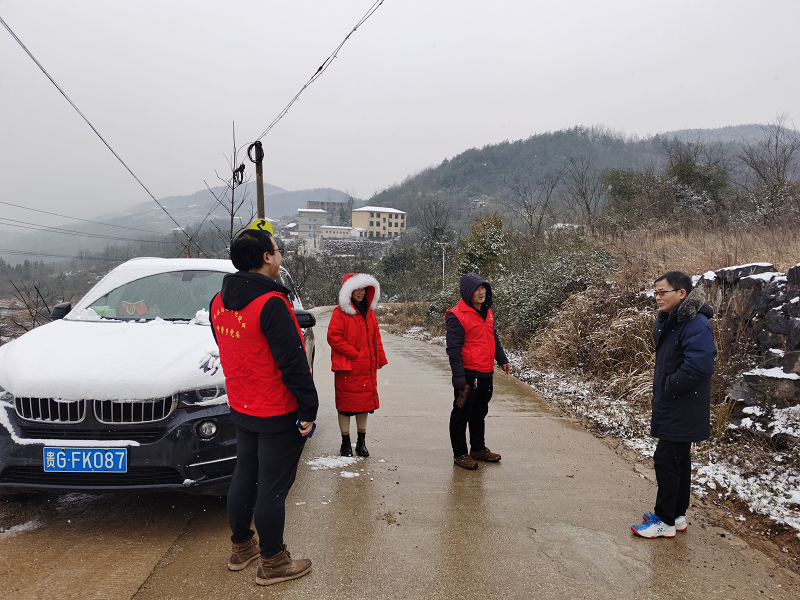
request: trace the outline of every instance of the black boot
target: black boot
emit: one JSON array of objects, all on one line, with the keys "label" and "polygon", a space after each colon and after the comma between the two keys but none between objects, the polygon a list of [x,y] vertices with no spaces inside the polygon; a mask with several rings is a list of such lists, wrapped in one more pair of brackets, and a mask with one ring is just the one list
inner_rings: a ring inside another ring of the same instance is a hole
[{"label": "black boot", "polygon": [[365,437],[366,433],[358,432],[357,435],[356,452],[358,456],[367,457],[370,455],[365,444]]},{"label": "black boot", "polygon": [[353,456],[349,433],[346,435],[342,435],[342,443],[340,451],[341,456],[349,457]]}]

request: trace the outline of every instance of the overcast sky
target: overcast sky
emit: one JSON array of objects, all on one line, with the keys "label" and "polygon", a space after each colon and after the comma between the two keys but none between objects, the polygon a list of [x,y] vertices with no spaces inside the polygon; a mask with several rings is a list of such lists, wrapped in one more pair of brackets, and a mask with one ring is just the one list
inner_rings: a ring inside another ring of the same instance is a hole
[{"label": "overcast sky", "polygon": [[[644,0],[388,0],[353,36],[327,71],[264,140],[266,181],[290,190],[333,186],[363,198],[466,149],[576,125],[601,125],[642,136],[668,130],[769,122],[784,111],[800,125],[800,64],[797,47],[800,6],[799,0],[648,1]],[[368,9],[374,0],[280,1],[71,1],[1,0],[0,15],[157,198],[191,193],[215,181],[214,170],[225,170],[234,120],[240,145],[257,137]],[[0,28],[0,200],[89,218],[149,200],[147,196],[5,30]],[[31,214],[0,205],[0,216],[30,220]],[[45,225],[64,221],[37,217]]]}]

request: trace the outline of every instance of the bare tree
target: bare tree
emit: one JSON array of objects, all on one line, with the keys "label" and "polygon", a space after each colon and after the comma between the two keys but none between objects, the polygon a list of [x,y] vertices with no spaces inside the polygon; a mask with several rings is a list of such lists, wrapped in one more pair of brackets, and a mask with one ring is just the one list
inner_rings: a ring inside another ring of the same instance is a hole
[{"label": "bare tree", "polygon": [[593,235],[597,227],[603,195],[603,189],[601,185],[601,175],[594,166],[590,158],[580,156],[568,158],[564,171],[565,196],[569,206],[580,218]]},{"label": "bare tree", "polygon": [[20,319],[15,316],[10,316],[9,320],[17,327],[27,332],[50,321],[51,307],[54,303],[58,293],[35,282],[22,282],[18,285],[11,281],[15,291],[12,296],[21,303],[26,314],[25,319]]},{"label": "bare tree", "polygon": [[450,204],[439,198],[433,198],[424,203],[420,212],[420,218],[417,226],[422,234],[423,243],[431,247],[436,243],[449,241],[451,234],[451,225],[450,227],[452,213]]},{"label": "bare tree", "polygon": [[755,180],[755,185],[746,185],[749,191],[776,183],[780,184],[795,179],[797,175],[797,163],[800,158],[800,133],[790,125],[789,118],[785,113],[777,116],[774,123],[763,127],[764,136],[759,142],[745,144],[739,158],[749,169]]},{"label": "bare tree", "polygon": [[[229,231],[223,231],[212,219],[211,224],[228,247],[235,236],[236,232],[254,219],[256,212],[247,192],[247,184],[250,178],[245,175],[245,164],[239,157],[240,148],[237,148],[234,122],[233,131],[233,148],[230,157],[226,157],[231,173],[230,177],[224,178],[215,170],[216,177],[224,184],[226,189],[224,194],[216,194],[204,179],[208,191],[214,196],[216,203],[206,216],[206,220],[217,205],[221,206],[229,216]],[[242,186],[243,191],[236,192]],[[245,205],[249,199],[249,205]],[[199,227],[195,234],[199,233]],[[240,213],[244,207],[244,211]]]},{"label": "bare tree", "polygon": [[531,176],[525,177],[516,176],[510,181],[503,179],[503,183],[510,192],[503,195],[504,199],[524,226],[524,235],[531,240],[538,240],[544,232],[544,227],[548,219],[554,218],[553,206],[556,188],[562,180],[564,168],[556,173],[547,174],[535,179]]}]

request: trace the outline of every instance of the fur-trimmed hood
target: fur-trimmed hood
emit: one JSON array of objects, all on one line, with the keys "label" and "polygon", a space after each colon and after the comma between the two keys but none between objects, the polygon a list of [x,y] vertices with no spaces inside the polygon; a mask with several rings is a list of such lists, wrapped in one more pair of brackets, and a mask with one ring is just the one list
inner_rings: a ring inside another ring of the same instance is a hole
[{"label": "fur-trimmed hood", "polygon": [[713,309],[705,303],[705,297],[704,290],[699,287],[695,287],[687,296],[676,309],[678,322],[686,322],[694,319],[698,313],[703,314],[709,319],[713,318],[714,314]]},{"label": "fur-trimmed hood", "polygon": [[369,304],[369,309],[373,311],[377,308],[380,298],[380,283],[371,275],[363,273],[348,273],[343,278],[343,284],[338,297],[338,301],[340,309],[347,314],[356,316],[357,312],[352,303],[351,298],[352,294],[356,289],[365,288],[366,294],[366,298]]}]

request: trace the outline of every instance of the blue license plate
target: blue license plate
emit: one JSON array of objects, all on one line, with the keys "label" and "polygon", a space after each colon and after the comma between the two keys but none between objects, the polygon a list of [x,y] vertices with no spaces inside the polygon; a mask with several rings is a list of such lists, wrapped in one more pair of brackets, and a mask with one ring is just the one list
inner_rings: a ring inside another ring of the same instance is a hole
[{"label": "blue license plate", "polygon": [[113,448],[109,449],[97,448],[86,448],[68,447],[64,448],[52,447],[43,447],[44,472],[127,472],[127,448]]}]

